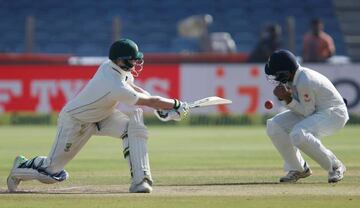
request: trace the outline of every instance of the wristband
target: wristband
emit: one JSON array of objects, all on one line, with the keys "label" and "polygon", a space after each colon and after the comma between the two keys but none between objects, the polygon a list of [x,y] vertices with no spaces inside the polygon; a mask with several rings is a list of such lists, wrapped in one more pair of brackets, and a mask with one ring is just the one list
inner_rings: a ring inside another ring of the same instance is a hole
[{"label": "wristband", "polygon": [[174,99],[174,104],[173,108],[176,110],[179,109],[180,105],[180,102],[176,99]]}]

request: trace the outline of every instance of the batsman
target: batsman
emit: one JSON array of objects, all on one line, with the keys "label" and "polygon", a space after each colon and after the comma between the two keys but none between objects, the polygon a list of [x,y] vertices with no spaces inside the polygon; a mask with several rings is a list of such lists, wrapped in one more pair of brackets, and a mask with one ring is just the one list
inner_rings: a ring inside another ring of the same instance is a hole
[{"label": "batsman", "polygon": [[276,97],[283,102],[284,106],[288,109],[272,118],[267,121],[267,134],[285,162],[284,169],[288,174],[280,178],[280,182],[295,182],[302,178],[306,178],[312,174],[309,164],[304,160],[299,150],[306,154],[321,166],[324,170],[328,172],[328,183],[334,183],[342,180],[346,169],[344,165],[334,154],[334,153],[323,145],[320,139],[325,136],[331,135],[343,128],[349,118],[346,105],[344,100],[331,82],[323,75],[313,70],[300,66],[295,57],[292,53],[286,50],[278,50],[271,55],[265,67],[265,72],[269,79],[277,84],[273,92]]},{"label": "batsman", "polygon": [[76,155],[86,143],[92,135],[108,136],[121,139],[123,144],[123,154],[129,165],[132,181],[129,191],[133,193],[150,193],[152,189],[152,179],[147,148],[148,131],[143,122],[143,112],[141,108],[137,108],[128,116],[117,109],[118,103],[147,106],[155,109],[155,114],[164,121],[171,120],[181,120],[182,116],[188,112],[188,104],[179,100],[150,95],[147,91],[134,84],[134,76],[138,75],[143,67],[143,54],[139,51],[136,43],[129,39],[120,39],[112,44],[109,51],[109,59],[100,65],[96,73],[81,92],[64,106],[58,117],[57,132],[52,148],[47,157],[39,156],[27,160],[24,156],[17,156],[14,161],[13,166],[7,180],[8,192],[15,192],[20,182],[28,180],[36,180],[48,184],[60,182],[68,179],[69,173],[63,169]]}]

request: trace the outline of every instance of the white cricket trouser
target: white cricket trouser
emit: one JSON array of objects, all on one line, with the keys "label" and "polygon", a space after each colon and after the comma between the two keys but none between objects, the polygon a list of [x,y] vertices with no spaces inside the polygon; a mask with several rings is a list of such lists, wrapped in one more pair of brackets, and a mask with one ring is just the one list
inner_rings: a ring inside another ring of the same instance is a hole
[{"label": "white cricket trouser", "polygon": [[56,173],[64,169],[65,165],[75,157],[75,156],[81,149],[86,143],[92,135],[97,135],[110,136],[116,138],[120,138],[127,130],[129,120],[128,116],[124,114],[119,111],[115,111],[112,115],[105,119],[99,122],[100,131],[98,131],[96,124],[92,123],[85,123],[75,119],[71,117],[65,112],[61,112],[58,119],[58,124],[56,137],[54,143],[50,152],[45,162],[46,171],[50,173]]},{"label": "white cricket trouser", "polygon": [[344,127],[348,119],[348,114],[345,106],[341,106],[339,107],[334,107],[323,111],[319,111],[307,117],[305,117],[288,110],[278,114],[267,121],[267,133],[276,148],[285,162],[284,167],[285,171],[295,170],[302,171],[304,170],[304,160],[300,153],[299,149],[314,160],[324,169],[328,171],[332,170],[332,166],[337,164],[338,160],[334,154],[321,143],[320,138],[324,136],[332,135],[339,130]]}]

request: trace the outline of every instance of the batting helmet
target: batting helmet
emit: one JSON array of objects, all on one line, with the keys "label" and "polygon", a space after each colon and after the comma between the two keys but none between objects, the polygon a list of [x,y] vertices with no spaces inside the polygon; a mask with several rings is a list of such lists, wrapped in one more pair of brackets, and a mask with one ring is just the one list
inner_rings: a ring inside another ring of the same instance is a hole
[{"label": "batting helmet", "polygon": [[289,82],[291,77],[290,75],[296,71],[299,67],[300,66],[296,59],[295,55],[290,52],[290,51],[282,49],[276,51],[269,57],[268,61],[265,66],[265,72],[269,79],[272,80],[283,83]]},{"label": "batting helmet", "polygon": [[109,59],[116,63],[116,61],[121,60],[125,61],[124,62],[125,66],[121,67],[125,70],[128,71],[134,67],[134,64],[129,60],[134,60],[143,62],[143,53],[139,51],[137,44],[133,41],[129,39],[121,39],[116,41],[111,45],[109,52]]}]

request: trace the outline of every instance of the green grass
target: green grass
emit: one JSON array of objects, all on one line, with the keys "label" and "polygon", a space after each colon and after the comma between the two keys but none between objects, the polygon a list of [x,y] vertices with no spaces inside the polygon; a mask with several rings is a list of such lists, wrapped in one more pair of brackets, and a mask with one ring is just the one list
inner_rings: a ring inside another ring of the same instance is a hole
[{"label": "green grass", "polygon": [[6,179],[14,157],[19,154],[23,154],[28,157],[47,154],[52,144],[56,129],[52,126],[1,126],[0,131],[0,207],[208,207],[341,207],[358,207],[360,200],[360,126],[349,126],[333,136],[324,138],[323,143],[332,150],[346,165],[348,170],[343,181],[335,185],[327,185],[327,173],[309,158],[305,157],[313,170],[314,175],[296,184],[277,184],[278,179],[282,174],[282,161],[269,140],[266,136],[264,127],[150,127],[149,151],[151,167],[155,185],[153,194],[148,195],[128,194],[127,189],[130,181],[127,164],[122,155],[121,140],[104,137],[93,137],[78,155],[66,168],[71,176],[67,182],[51,185],[45,185],[34,181],[21,184],[20,189],[26,192],[22,194],[6,194]]},{"label": "green grass", "polygon": [[212,197],[207,196],[193,197],[184,197],[180,196],[176,197],[162,197],[154,196],[138,197],[100,196],[65,196],[62,195],[58,196],[26,196],[22,196],[20,203],[18,197],[6,197],[6,201],[1,199],[3,207],[29,207],[46,208],[50,207],[54,208],[75,207],[108,207],[106,208],[124,207],[128,208],[135,207],[145,207],[149,208],[168,207],[180,207],[185,208],[196,207],[198,208],[203,207],[207,208],[212,207],[221,207],[232,208],[247,207],[251,208],[292,207],[324,207],[328,208],[351,207],[358,207],[360,201],[359,198],[355,199],[351,197],[338,197],[334,198],[318,196],[319,197],[314,197],[300,196],[295,198],[283,196],[281,197],[245,197],[241,196],[237,197],[220,196]]}]

